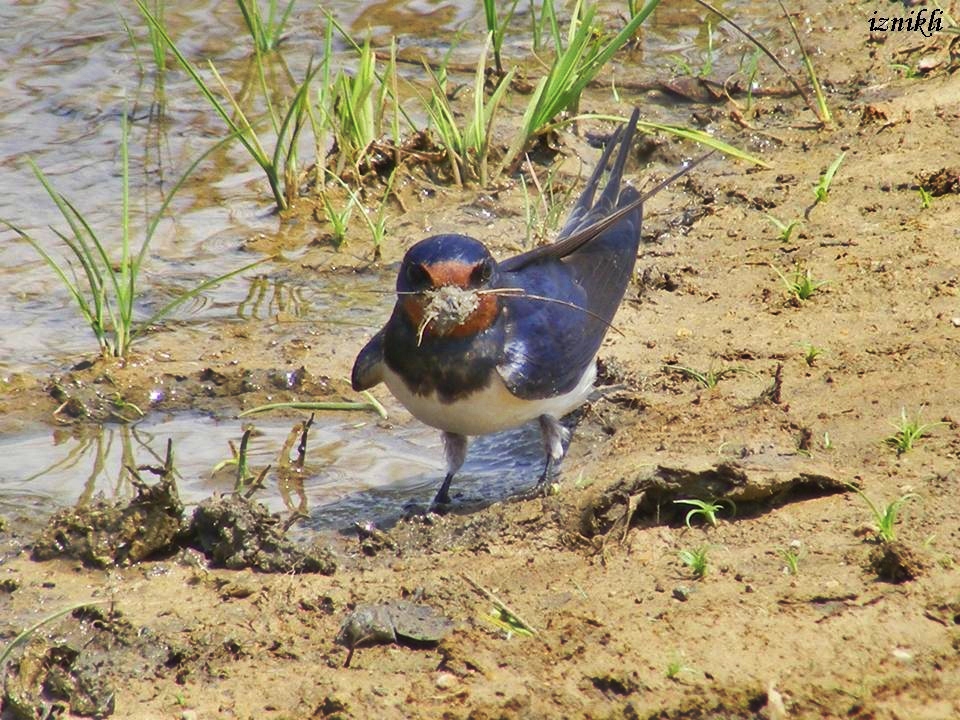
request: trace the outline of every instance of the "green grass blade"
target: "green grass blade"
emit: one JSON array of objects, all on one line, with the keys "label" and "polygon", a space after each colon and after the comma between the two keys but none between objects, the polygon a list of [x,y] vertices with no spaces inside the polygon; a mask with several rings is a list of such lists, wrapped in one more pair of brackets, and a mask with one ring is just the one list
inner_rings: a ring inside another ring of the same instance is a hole
[{"label": "green grass blade", "polygon": [[109,273],[114,282],[118,317],[113,327],[117,352],[121,356],[126,354],[129,331],[132,320],[134,299],[136,294],[136,281],[137,273],[130,267],[129,178],[129,127],[126,110],[121,114],[121,141],[120,146],[121,168],[121,255],[119,280],[115,271]]},{"label": "green grass blade", "polygon": [[274,24],[271,19],[273,46],[274,48],[278,43],[294,6],[296,0],[290,0],[278,22]]},{"label": "green grass blade", "polygon": [[[239,131],[238,136],[241,142],[256,162],[266,171],[270,166],[270,162],[255,130],[233,94],[211,60],[208,60],[208,67],[213,75],[230,104],[234,114],[230,116],[229,124],[231,131]],[[239,118],[239,123],[235,118]]]},{"label": "green grass blade", "polygon": [[[759,158],[702,131],[683,127],[639,120],[637,124],[638,129],[648,132],[662,132],[699,143],[732,157],[760,167],[769,168],[769,164]],[[605,120],[615,122],[626,122],[627,118],[621,116],[589,113],[571,116],[545,127],[552,130],[580,120]]]},{"label": "green grass blade", "polygon": [[101,347],[116,354],[116,347],[110,347],[105,332],[105,315],[109,317],[111,323],[116,324],[117,318],[107,293],[105,275],[116,293],[118,286],[118,280],[112,268],[111,260],[104,247],[81,213],[61,194],[55,189],[50,181],[31,158],[27,159],[35,175],[70,227],[73,234],[73,239],[53,228],[53,232],[64,242],[75,256],[83,269],[91,291],[92,313],[87,305],[91,326]]},{"label": "green grass blade", "polygon": [[514,163],[526,146],[529,138],[523,128],[531,127],[536,110],[544,91],[547,83],[547,77],[542,77],[530,97],[520,125],[521,132],[516,133],[514,141],[508,149],[501,162],[496,174],[499,175]]},{"label": "green grass blade", "polygon": [[143,0],[135,0],[142,14],[153,29],[175,57],[182,67],[194,81],[211,106],[229,127],[233,132],[240,129],[192,64],[182,53],[170,37],[161,23],[150,11],[146,6]]},{"label": "green grass blade", "polygon": [[758,158],[734,146],[728,144],[702,131],[693,129],[644,121],[639,121],[637,125],[639,129],[664,132],[675,136],[694,141],[721,152],[728,156],[736,158],[763,168],[770,168],[769,164]]},{"label": "green grass blade", "polygon": [[[252,13],[245,0],[236,0],[245,24],[256,46],[259,46],[259,38],[261,34],[260,29],[259,16],[255,8]],[[253,0],[254,4],[257,1]]]},{"label": "green grass blade", "polygon": [[845,159],[846,151],[843,151],[830,165],[824,174],[823,179],[823,185],[826,191],[831,185],[835,175],[838,171],[840,166]]},{"label": "green grass blade", "polygon": [[816,99],[816,106],[810,106],[823,124],[828,125],[832,123],[832,119],[822,88],[811,60],[801,39],[794,21],[781,0],[777,0],[784,16],[787,20],[795,40],[800,50],[805,69],[813,87]]},{"label": "green grass blade", "polygon": [[238,418],[246,417],[251,415],[274,410],[296,409],[326,411],[371,411],[377,413],[381,418],[386,419],[387,414],[381,403],[377,401],[368,392],[364,391],[363,395],[368,398],[366,402],[354,402],[350,401],[336,402],[332,401],[271,403],[248,409],[238,414]]},{"label": "green grass blade", "polygon": [[495,30],[497,26],[496,8],[496,4],[495,0],[483,0],[483,4],[486,26],[489,34],[492,34]]},{"label": "green grass blade", "polygon": [[[277,133],[277,141],[272,163],[276,168],[285,165],[282,161],[285,153],[288,158],[295,145],[303,124],[303,120],[310,84],[320,69],[320,65],[315,68],[308,66],[306,76],[299,87],[281,124]],[[292,122],[294,129],[291,135],[289,142],[285,142],[286,135],[290,128]]]},{"label": "green grass blade", "polygon": [[[80,239],[79,244],[83,251],[83,255],[77,254],[85,268],[90,267],[92,274],[96,275],[98,294],[97,298],[98,314],[102,323],[104,310],[109,317],[110,322],[116,331],[121,319],[117,314],[118,308],[114,306],[122,297],[122,289],[121,276],[114,271],[113,264],[105,247],[85,218],[66,198],[62,198],[63,203],[75,217],[77,221],[89,238],[102,265],[97,268],[96,260],[88,245]],[[105,276],[113,290],[114,303],[110,301],[110,295],[106,290]],[[116,345],[112,348],[113,354],[123,355]],[[61,235],[62,239],[67,242],[66,238]],[[95,284],[91,282],[91,289]]]}]

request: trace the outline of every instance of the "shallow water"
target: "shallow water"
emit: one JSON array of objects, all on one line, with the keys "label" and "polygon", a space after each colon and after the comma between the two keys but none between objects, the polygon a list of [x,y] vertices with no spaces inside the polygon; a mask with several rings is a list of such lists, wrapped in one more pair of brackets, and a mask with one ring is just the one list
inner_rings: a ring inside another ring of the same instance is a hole
[{"label": "shallow water", "polygon": [[[142,21],[132,4],[117,5],[91,1],[41,0],[0,6],[0,39],[5,65],[0,84],[0,215],[56,249],[55,238],[46,226],[65,226],[25,161],[30,156],[104,237],[117,238],[120,225],[120,117],[130,117],[130,180],[135,246],[139,245],[145,222],[184,167],[224,134],[221,123],[182,72],[167,71],[162,89],[157,84]],[[149,418],[130,427],[111,425],[81,429],[76,436],[45,426],[0,438],[0,508],[50,508],[98,493],[117,498],[130,495],[123,464],[156,462],[168,438],[174,438],[184,500],[195,502],[213,490],[229,491],[233,480],[210,469],[227,454],[227,441],[240,438],[240,421],[185,415]],[[241,149],[235,148],[208,161],[175,198],[153,241],[143,277],[150,296],[139,310],[143,318],[177,292],[253,259],[243,243],[258,234],[316,232],[312,228],[281,227],[260,172]],[[442,454],[435,432],[414,423],[386,430],[335,414],[319,418],[311,435],[306,495],[312,526],[337,528],[369,513],[383,517],[395,516],[408,501],[428,502],[442,474]],[[42,377],[93,354],[95,346],[64,288],[27,244],[3,229],[0,240],[0,378],[16,371]],[[271,318],[279,309],[306,323],[335,313],[340,321],[375,328],[383,319],[390,300],[348,280],[327,276],[324,285],[307,285],[284,271],[290,255],[247,276],[229,281],[181,307],[173,317],[202,331],[234,318]],[[402,46],[417,45],[440,56],[459,27],[482,28],[482,3],[332,2],[324,6],[360,36],[368,27],[377,40],[398,32]],[[249,67],[249,44],[234,4],[200,0],[169,4],[165,19],[181,49],[191,58],[212,58],[223,75],[236,81]],[[541,452],[534,428],[479,441],[455,487],[471,498],[497,497],[531,484],[539,472]],[[657,13],[639,57],[688,52],[691,62],[706,44],[699,11],[693,3],[677,3]],[[296,9],[282,51],[291,73],[298,78],[321,48],[324,17],[314,4]],[[289,425],[258,420],[253,463],[272,463]],[[452,60],[474,63],[482,36],[464,32]],[[370,276],[372,286],[390,285],[389,278]],[[649,63],[652,77],[669,62]],[[266,499],[279,510],[284,501],[275,495]],[[134,45],[122,22],[133,27]],[[512,50],[526,53],[525,39]]]},{"label": "shallow water", "polygon": [[[239,443],[242,430],[237,420],[220,421],[188,412],[169,417],[151,417],[131,425],[109,424],[50,429],[0,437],[0,513],[15,521],[20,515],[44,515],[59,507],[98,497],[127,501],[135,495],[129,468],[163,465],[168,439],[173,441],[178,489],[186,506],[200,502],[215,492],[228,493],[235,487],[235,465],[216,469],[217,464],[232,457],[231,448]],[[344,420],[315,423],[310,430],[302,486],[269,487],[255,496],[277,513],[297,510],[308,515],[305,525],[317,529],[341,529],[356,521],[372,520],[382,523],[395,519],[411,508],[428,506],[443,476],[442,452],[438,435],[417,426],[382,429],[359,413],[340,413]],[[535,482],[541,451],[535,426],[478,440],[452,490],[457,499],[476,502],[522,490]],[[253,474],[268,466],[279,468],[281,451],[291,431],[293,421],[258,420],[248,445],[248,461]],[[154,477],[148,470],[140,471],[143,479],[150,483]]]}]

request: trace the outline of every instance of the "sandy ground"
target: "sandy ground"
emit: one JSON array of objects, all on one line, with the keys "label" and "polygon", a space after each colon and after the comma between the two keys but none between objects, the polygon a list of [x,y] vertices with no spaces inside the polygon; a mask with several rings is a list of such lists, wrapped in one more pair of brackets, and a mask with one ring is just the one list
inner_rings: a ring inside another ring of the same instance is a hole
[{"label": "sandy ground", "polygon": [[[29,717],[42,682],[45,702],[73,707],[64,715],[107,713],[133,718],[541,718],[771,718],[943,719],[960,717],[960,517],[951,503],[960,501],[960,251],[956,137],[960,135],[960,84],[948,34],[927,39],[906,33],[870,38],[862,7],[848,4],[816,19],[822,43],[816,61],[829,88],[835,127],[820,131],[797,98],[759,100],[760,115],[737,119],[734,105],[691,106],[711,116],[716,133],[765,154],[770,170],[717,159],[650,204],[638,272],[601,355],[618,383],[582,415],[555,495],[399,522],[384,538],[325,537],[338,563],[334,574],[269,574],[212,568],[194,551],[120,568],[92,569],[72,560],[31,561],[31,537],[10,514],[0,532],[0,617],[0,636],[10,641],[29,621],[91,598],[103,604],[44,626],[7,661],[4,717]],[[177,329],[155,334],[139,349],[138,362],[108,367],[121,394],[135,401],[163,352],[167,368],[215,356],[223,369],[322,365],[333,395],[350,396],[343,379],[366,331],[351,331],[336,353],[267,347],[252,322],[199,341],[180,342]],[[429,606],[453,622],[439,642],[403,641],[348,650],[334,641],[342,622],[356,606],[403,601]],[[484,238],[517,237],[520,219],[505,212],[486,230],[464,210],[478,193],[449,191],[395,220],[406,240],[385,249],[384,264],[396,261],[427,216],[452,202],[448,223],[475,222]],[[24,378],[0,396],[5,423],[54,409],[43,378]],[[877,542],[870,507],[842,483],[855,483],[880,507],[906,494],[892,547]],[[670,502],[677,497],[734,496],[712,528]],[[885,443],[902,411],[933,426],[903,455]],[[790,275],[798,265],[826,283],[804,302],[792,299],[772,266]],[[304,272],[351,272],[351,259],[319,246],[303,260]],[[667,142],[644,146],[642,161],[662,175],[682,152]],[[817,179],[842,150],[847,153],[825,202],[810,209]],[[492,620],[493,596],[536,632],[510,634]],[[735,369],[710,390],[665,365],[711,370]],[[945,170],[938,195],[923,209],[917,180]],[[679,554],[704,547],[707,575],[696,579]],[[916,64],[921,58],[940,62],[920,77],[904,78],[890,63]],[[801,220],[807,217],[786,242],[764,215]],[[581,139],[564,136],[567,152],[596,157]],[[519,208],[519,189],[506,187],[497,201]],[[382,389],[378,394],[396,416],[403,414]],[[745,488],[773,487],[756,501]],[[497,252],[509,253],[514,243],[491,241]],[[807,344],[823,351],[807,363]]]}]

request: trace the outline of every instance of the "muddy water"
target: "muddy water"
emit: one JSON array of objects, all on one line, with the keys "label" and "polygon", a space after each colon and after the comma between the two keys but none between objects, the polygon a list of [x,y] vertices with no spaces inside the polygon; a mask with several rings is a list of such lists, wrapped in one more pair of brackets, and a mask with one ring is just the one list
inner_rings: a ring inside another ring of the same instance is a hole
[{"label": "muddy water", "polygon": [[[184,168],[223,134],[223,127],[189,80],[171,69],[158,81],[140,17],[132,5],[44,0],[0,7],[0,42],[5,70],[0,75],[0,214],[60,252],[47,226],[64,224],[24,160],[30,156],[105,238],[120,237],[120,117],[130,117],[130,172],[133,239],[138,246],[146,221]],[[42,511],[98,493],[119,498],[131,493],[126,465],[157,462],[168,437],[175,440],[183,497],[189,503],[233,485],[229,473],[211,474],[241,432],[239,420],[183,415],[149,418],[133,426],[89,426],[72,432],[39,424],[0,438],[0,506]],[[148,291],[139,312],[142,318],[183,289],[252,259],[243,247],[252,237],[285,235],[284,247],[306,247],[317,229],[306,224],[280,225],[259,171],[239,147],[212,158],[178,194],[152,242],[143,280]],[[436,433],[411,422],[384,431],[364,417],[335,415],[319,417],[312,435],[304,494],[313,527],[340,527],[367,514],[383,518],[400,513],[406,503],[429,501],[443,467]],[[0,367],[3,379],[19,372],[42,378],[92,355],[95,345],[63,287],[30,247],[5,230],[0,235]],[[312,283],[286,271],[299,252],[294,249],[257,275],[232,280],[180,308],[174,319],[198,332],[212,332],[235,319],[269,319],[281,311],[294,317],[289,333],[275,338],[280,343],[298,333],[298,323],[315,325],[329,320],[372,328],[382,322],[390,298],[353,287],[339,286],[335,277]],[[325,3],[344,25],[385,40],[392,33],[440,54],[458,27],[482,28],[480,3],[340,3]],[[249,43],[233,3],[181,2],[170,4],[164,18],[182,50],[191,58],[212,58],[225,78],[239,78],[249,71]],[[497,497],[531,483],[539,472],[540,449],[534,432],[525,430],[477,443],[458,485],[467,498]],[[701,61],[706,38],[694,5],[678,4],[660,13],[643,54],[687,54],[691,65]],[[295,11],[283,49],[288,70],[298,78],[319,50],[324,19],[314,5]],[[253,464],[273,463],[291,423],[258,421],[259,434],[251,450]],[[463,34],[458,51],[469,63],[476,57],[479,35]],[[371,286],[390,286],[389,269],[367,277]],[[277,510],[290,500],[275,492],[267,500]],[[659,61],[650,67],[652,76],[670,61]],[[134,44],[123,24],[133,27]]]}]

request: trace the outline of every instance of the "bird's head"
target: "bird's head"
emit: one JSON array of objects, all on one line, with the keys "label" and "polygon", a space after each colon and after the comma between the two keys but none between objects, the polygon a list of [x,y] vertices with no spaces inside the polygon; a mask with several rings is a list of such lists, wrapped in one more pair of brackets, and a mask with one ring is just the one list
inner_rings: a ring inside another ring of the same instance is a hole
[{"label": "bird's head", "polygon": [[418,340],[424,336],[443,337],[466,337],[483,331],[493,324],[499,314],[499,305],[496,293],[490,291],[497,274],[497,263],[485,246],[480,242],[467,236],[454,234],[433,236],[420,241],[409,249],[403,260],[397,280],[397,289],[400,309],[418,332]]}]

